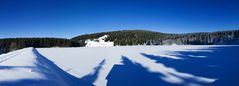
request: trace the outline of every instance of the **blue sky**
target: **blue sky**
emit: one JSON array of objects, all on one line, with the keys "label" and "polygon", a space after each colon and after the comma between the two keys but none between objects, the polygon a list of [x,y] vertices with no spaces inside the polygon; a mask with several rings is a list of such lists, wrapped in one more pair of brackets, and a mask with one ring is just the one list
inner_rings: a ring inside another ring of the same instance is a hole
[{"label": "blue sky", "polygon": [[223,30],[239,29],[239,0],[0,0],[0,38],[19,37],[55,37],[70,38],[78,35],[97,32],[131,29],[142,29],[170,33],[178,33],[199,32],[203,32]]}]

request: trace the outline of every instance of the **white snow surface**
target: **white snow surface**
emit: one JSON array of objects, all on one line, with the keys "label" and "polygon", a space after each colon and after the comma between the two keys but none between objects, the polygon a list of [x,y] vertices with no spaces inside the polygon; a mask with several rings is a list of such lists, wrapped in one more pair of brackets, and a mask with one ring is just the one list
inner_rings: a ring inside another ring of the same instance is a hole
[{"label": "white snow surface", "polygon": [[86,47],[97,47],[110,46],[114,46],[114,42],[107,42],[105,41],[108,36],[109,35],[105,35],[101,37],[100,37],[97,39],[92,39],[94,40],[90,39],[89,39],[85,41],[86,45]]},{"label": "white snow surface", "polygon": [[4,67],[7,69],[1,70],[0,71],[0,81],[8,81],[17,80],[22,78],[27,79],[44,79],[45,77],[39,73],[35,72],[31,72],[35,69],[39,71],[43,71],[45,69],[40,68],[35,64],[39,64],[38,63],[35,56],[34,57],[34,53],[30,52],[27,52],[32,49],[30,48],[26,48],[28,49],[24,49],[16,51],[3,55],[1,55],[0,62],[1,62],[0,65],[3,69]]},{"label": "white snow surface", "polygon": [[211,47],[213,46],[180,46],[174,45],[176,46],[126,46],[104,47],[92,47],[70,48],[38,48],[39,52],[53,61],[60,67],[64,70],[73,75],[80,78],[84,77],[86,75],[91,74],[94,69],[100,62],[104,60],[106,61],[103,67],[100,71],[99,76],[95,82],[94,81],[94,85],[99,86],[106,86],[107,82],[106,78],[108,74],[112,68],[115,64],[122,64],[121,61],[122,56],[124,56],[133,61],[139,63],[145,67],[148,68],[148,71],[155,72],[157,72],[162,74],[166,77],[161,77],[163,80],[169,83],[184,84],[193,84],[191,83],[187,83],[182,79],[175,76],[176,75],[185,78],[191,78],[203,83],[211,83],[215,81],[217,79],[191,75],[193,74],[180,72],[172,68],[167,67],[163,64],[158,63],[156,64],[154,60],[148,59],[143,57],[140,53],[145,53],[157,56],[162,56],[163,58],[176,59],[183,60],[183,58],[177,57],[172,54],[172,52],[177,51],[191,51],[189,52],[198,51],[202,51],[209,52],[211,51],[203,50],[199,50]]},{"label": "white snow surface", "polygon": [[[208,52],[213,52],[209,50],[205,50],[203,49],[212,48],[216,46],[203,45],[205,46],[188,46],[178,45],[172,46],[166,45],[168,46],[126,46],[104,47],[89,47],[67,48],[36,48],[38,49],[31,48],[27,48],[20,50],[1,55],[0,56],[0,82],[8,82],[27,79],[42,80],[49,80],[62,85],[68,85],[75,82],[70,82],[61,76],[65,74],[58,71],[63,70],[71,75],[78,78],[82,78],[87,75],[94,73],[94,69],[101,63],[104,62],[99,72],[99,77],[92,83],[97,86],[106,86],[107,82],[106,78],[109,73],[115,64],[122,65],[121,60],[122,62],[122,56],[126,57],[136,63],[140,63],[143,67],[148,68],[148,71],[163,74],[161,75],[165,75],[161,77],[158,77],[165,81],[169,83],[189,85],[188,86],[192,85],[196,86],[201,84],[184,81],[184,79],[191,79],[195,80],[200,83],[211,83],[218,79],[207,77],[198,76],[188,73],[184,72],[180,72],[173,68],[168,67],[161,63],[157,63],[153,60],[143,57],[140,53],[144,53],[156,56],[160,56],[160,58],[165,58],[179,60],[183,60],[185,59],[180,57],[174,56],[178,54],[174,51],[186,51],[195,52],[199,51]],[[202,56],[189,56],[195,58],[206,58],[208,57]],[[56,64],[56,67],[53,65]],[[48,61],[54,62],[52,63]]]},{"label": "white snow surface", "polygon": [[77,78],[65,72],[53,63],[43,56],[34,48],[26,48],[20,50],[11,52],[6,54],[0,55],[0,86],[77,86],[81,85],[88,86],[87,82],[78,80]]}]

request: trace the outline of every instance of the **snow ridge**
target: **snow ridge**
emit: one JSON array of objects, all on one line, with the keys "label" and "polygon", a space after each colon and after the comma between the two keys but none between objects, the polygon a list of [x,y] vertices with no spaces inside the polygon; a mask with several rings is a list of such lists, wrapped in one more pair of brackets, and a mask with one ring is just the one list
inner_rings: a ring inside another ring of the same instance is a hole
[{"label": "snow ridge", "polygon": [[[3,58],[0,59],[1,63],[0,61],[0,85],[12,86],[24,86],[28,85],[33,86],[31,85],[38,86],[83,86],[92,86],[92,84],[88,83],[69,74],[64,71],[57,66],[52,62],[43,56],[34,48],[27,48],[21,50],[4,55]],[[8,59],[3,59],[5,58],[10,58]]]}]

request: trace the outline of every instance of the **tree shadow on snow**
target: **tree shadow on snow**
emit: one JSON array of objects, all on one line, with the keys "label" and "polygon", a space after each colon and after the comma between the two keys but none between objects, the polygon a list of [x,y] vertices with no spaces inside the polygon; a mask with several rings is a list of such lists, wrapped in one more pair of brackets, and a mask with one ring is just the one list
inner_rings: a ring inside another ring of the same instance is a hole
[{"label": "tree shadow on snow", "polygon": [[89,82],[94,83],[99,76],[100,71],[102,68],[102,67],[105,63],[105,59],[102,61],[101,61],[97,67],[95,67],[93,72],[81,78],[81,79],[86,81]]},{"label": "tree shadow on snow", "polygon": [[[91,83],[89,83],[83,80],[69,74],[60,68],[55,64],[51,61],[49,60],[38,52],[37,50],[33,48],[32,51],[36,56],[36,69],[33,68],[32,72],[37,72],[47,78],[45,79],[23,79],[15,81],[4,81],[0,82],[0,86],[93,86],[93,84]],[[30,67],[25,67],[7,66],[0,66],[0,70],[15,68],[32,68]],[[61,81],[58,81],[59,80]]]},{"label": "tree shadow on snow", "polygon": [[159,73],[156,73],[148,71],[149,70],[141,65],[141,64],[133,62],[126,57],[124,57],[123,55],[122,60],[123,65],[114,65],[112,69],[108,75],[106,79],[108,80],[107,86],[181,86],[177,84],[175,84],[167,83],[159,78],[165,76]]},{"label": "tree shadow on snow", "polygon": [[[213,86],[239,86],[239,82],[236,80],[239,80],[239,67],[237,67],[239,64],[239,54],[237,53],[239,50],[239,46],[229,46],[225,47],[215,47],[211,49],[210,48],[207,50],[211,50],[214,52],[203,52],[205,51],[189,52],[191,51],[176,52],[180,54],[178,55],[173,55],[178,57],[185,58],[182,60],[178,60],[166,58],[158,56],[151,55],[144,53],[140,53],[145,57],[156,61],[156,63],[161,63],[168,67],[174,68],[175,69],[180,72],[183,72],[192,74],[197,76],[201,76],[206,77],[219,79],[212,83],[208,85]],[[205,58],[199,58],[196,56],[205,56]]]}]

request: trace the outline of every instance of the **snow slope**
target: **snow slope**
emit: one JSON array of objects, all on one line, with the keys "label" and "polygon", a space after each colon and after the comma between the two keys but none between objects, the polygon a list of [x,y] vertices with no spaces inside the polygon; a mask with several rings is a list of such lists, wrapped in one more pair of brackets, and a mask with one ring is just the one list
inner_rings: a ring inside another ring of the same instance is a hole
[{"label": "snow slope", "polygon": [[40,54],[39,54],[37,50],[33,48],[27,48],[20,50],[16,51],[3,55],[1,55],[0,60],[0,85],[3,86],[77,86],[81,85],[86,86],[90,86],[93,85],[82,80],[70,75],[64,71],[62,70],[57,66],[46,58]]},{"label": "snow slope", "polygon": [[114,42],[107,42],[105,41],[108,36],[109,35],[105,35],[101,37],[100,37],[97,39],[92,39],[94,40],[90,39],[89,39],[85,41],[86,45],[86,47],[97,47],[110,46],[114,46]]},{"label": "snow slope", "polygon": [[48,81],[58,85],[75,85],[84,84],[83,86],[92,84],[98,86],[202,86],[206,85],[223,86],[233,85],[235,86],[239,84],[237,81],[239,76],[238,72],[239,69],[233,65],[238,65],[239,61],[237,51],[239,50],[239,46],[212,46],[208,45],[190,46],[174,45],[176,46],[126,46],[104,47],[89,47],[67,48],[36,48],[38,49],[30,48],[24,49],[6,54],[0,56],[0,85],[16,84],[13,82],[18,82],[22,80],[33,80],[34,85],[43,84],[45,83],[37,83],[37,81]]}]

